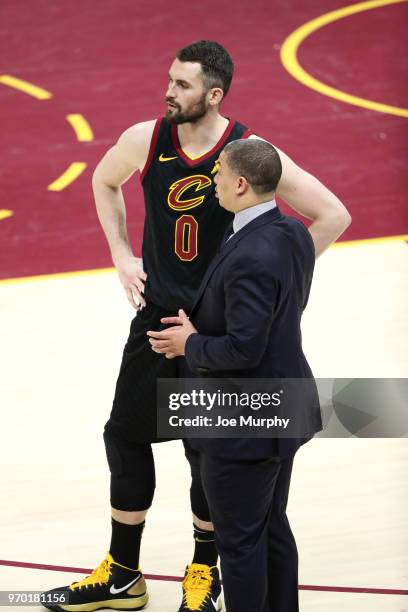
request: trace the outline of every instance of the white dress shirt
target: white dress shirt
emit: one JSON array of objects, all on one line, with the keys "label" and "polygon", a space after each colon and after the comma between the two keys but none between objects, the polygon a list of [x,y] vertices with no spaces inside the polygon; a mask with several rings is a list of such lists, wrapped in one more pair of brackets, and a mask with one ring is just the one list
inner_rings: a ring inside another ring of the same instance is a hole
[{"label": "white dress shirt", "polygon": [[240,230],[246,225],[262,214],[276,207],[276,202],[273,198],[273,200],[262,203],[242,210],[236,213],[233,222],[233,226],[234,234],[231,235],[231,237]]}]

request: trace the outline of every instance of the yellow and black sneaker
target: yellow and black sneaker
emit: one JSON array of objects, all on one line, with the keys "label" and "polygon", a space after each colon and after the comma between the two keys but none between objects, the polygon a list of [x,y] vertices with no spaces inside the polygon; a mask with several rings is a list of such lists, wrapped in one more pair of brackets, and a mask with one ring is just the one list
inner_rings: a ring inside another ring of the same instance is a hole
[{"label": "yellow and black sneaker", "polygon": [[148,602],[145,580],[140,570],[133,570],[115,562],[109,552],[105,560],[88,576],[81,580],[70,585],[50,590],[42,594],[41,602],[44,607],[59,612],[92,612],[101,608],[108,608],[116,610],[141,610]]},{"label": "yellow and black sneaker", "polygon": [[207,565],[194,563],[189,566],[187,566],[183,582],[183,601],[178,612],[189,612],[193,611],[208,612],[220,612],[222,608],[221,586],[218,569],[215,566],[211,567]]}]

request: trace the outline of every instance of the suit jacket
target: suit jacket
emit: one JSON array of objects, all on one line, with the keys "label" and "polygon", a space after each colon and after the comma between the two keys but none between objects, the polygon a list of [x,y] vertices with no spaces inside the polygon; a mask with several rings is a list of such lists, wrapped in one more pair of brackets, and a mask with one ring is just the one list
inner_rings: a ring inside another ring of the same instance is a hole
[{"label": "suit jacket", "polygon": [[[221,248],[209,267],[203,279],[190,314],[190,319],[199,331],[188,338],[185,351],[186,361],[191,376],[202,376],[254,378],[314,378],[302,350],[300,323],[302,313],[307,303],[313,275],[315,256],[313,241],[306,227],[298,220],[282,215],[277,207],[259,216],[236,233]],[[235,439],[189,439],[190,445],[197,450],[217,456],[232,458],[252,459],[271,456],[287,457],[293,455],[299,446],[311,438]],[[321,414],[317,401],[310,407],[314,433],[322,429]]]}]

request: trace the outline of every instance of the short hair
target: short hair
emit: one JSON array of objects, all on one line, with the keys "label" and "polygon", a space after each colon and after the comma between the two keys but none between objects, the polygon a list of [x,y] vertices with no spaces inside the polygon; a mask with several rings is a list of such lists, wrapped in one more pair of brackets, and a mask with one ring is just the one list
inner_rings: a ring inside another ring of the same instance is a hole
[{"label": "short hair", "polygon": [[204,40],[200,40],[186,46],[178,51],[176,55],[177,59],[182,62],[196,62],[201,64],[204,86],[208,90],[214,87],[218,87],[222,89],[225,97],[229,90],[234,70],[234,65],[231,57],[225,48],[220,44],[214,41]]},{"label": "short hair", "polygon": [[245,177],[255,193],[260,194],[275,191],[281,177],[282,171],[282,166],[279,154],[273,145],[266,141],[259,139],[240,139],[229,143],[224,149],[229,167],[239,176]]}]

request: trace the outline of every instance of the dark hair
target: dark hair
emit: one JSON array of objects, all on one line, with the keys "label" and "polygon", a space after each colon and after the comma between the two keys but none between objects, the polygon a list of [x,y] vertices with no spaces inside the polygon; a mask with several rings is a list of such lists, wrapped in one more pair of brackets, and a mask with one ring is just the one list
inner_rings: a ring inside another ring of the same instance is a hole
[{"label": "dark hair", "polygon": [[241,139],[229,143],[224,149],[229,167],[239,176],[245,177],[255,193],[260,194],[275,191],[281,177],[282,171],[281,161],[278,152],[269,142],[258,139]]},{"label": "dark hair", "polygon": [[201,40],[190,44],[179,50],[176,56],[179,61],[184,62],[196,62],[201,64],[204,84],[208,90],[214,87],[218,87],[222,89],[225,97],[229,89],[233,75],[234,67],[232,58],[224,47],[215,41]]}]

